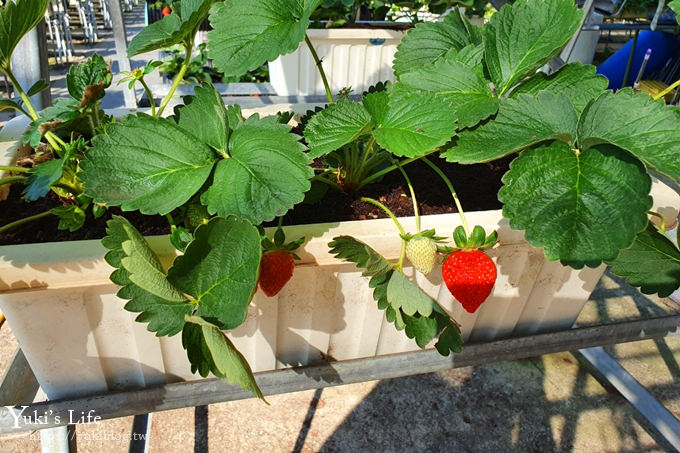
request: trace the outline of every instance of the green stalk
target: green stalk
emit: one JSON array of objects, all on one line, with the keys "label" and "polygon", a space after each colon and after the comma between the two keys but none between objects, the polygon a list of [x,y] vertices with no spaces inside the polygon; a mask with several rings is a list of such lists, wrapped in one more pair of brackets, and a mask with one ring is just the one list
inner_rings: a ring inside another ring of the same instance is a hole
[{"label": "green stalk", "polygon": [[64,182],[58,182],[51,185],[54,187],[60,188],[64,190],[65,190],[75,196],[78,196],[82,194],[82,190],[79,189],[75,187],[74,186]]},{"label": "green stalk", "polygon": [[12,166],[8,166],[0,165],[0,171],[4,171],[20,173],[30,173],[32,169],[22,167]]},{"label": "green stalk", "polygon": [[20,183],[24,183],[27,178],[23,176],[10,176],[12,177],[0,178],[0,186],[7,184]]},{"label": "green stalk", "polygon": [[[399,231],[401,236],[405,235],[405,231],[400,223],[390,209],[385,206],[385,205],[374,199],[366,197],[361,197],[360,200],[370,203],[378,207],[384,211],[393,221],[397,227]],[[403,268],[403,263],[405,255],[406,241],[401,237],[401,244],[400,257],[396,265],[397,269],[401,272]]]},{"label": "green stalk", "polygon": [[156,117],[156,108],[155,103],[152,92],[151,91],[149,87],[145,81],[143,77],[142,76],[139,80],[146,94],[149,99],[151,106],[151,110],[152,116]]},{"label": "green stalk", "polygon": [[400,234],[405,235],[405,231],[400,223],[390,209],[380,202],[374,199],[367,197],[361,197],[360,200],[370,203],[378,207],[386,213],[393,221],[399,230]]},{"label": "green stalk", "polygon": [[178,86],[181,82],[187,70],[191,60],[191,56],[193,48],[193,37],[192,40],[185,46],[186,54],[185,58],[181,67],[174,80],[170,90],[161,103],[157,112],[156,117],[160,117],[169,102],[173,96]]},{"label": "green stalk", "polygon": [[[373,174],[362,181],[358,186],[357,190],[390,172],[397,169],[397,165],[393,164],[393,165]],[[425,157],[437,151],[438,150],[433,150],[421,156],[410,158],[400,162],[399,164],[403,166]]]},{"label": "green stalk", "polygon": [[317,175],[312,178],[313,181],[318,181],[326,184],[329,185],[342,193],[345,190],[340,185],[333,181],[320,175]]},{"label": "green stalk", "polygon": [[21,219],[15,221],[0,227],[0,234],[4,233],[22,225],[39,219],[47,216],[52,215],[51,210]]},{"label": "green stalk", "polygon": [[465,217],[463,209],[456,192],[451,182],[447,176],[435,165],[424,156],[423,161],[433,169],[443,180],[446,184],[450,191],[452,195],[460,216],[463,227],[467,236],[470,236],[468,225]]},{"label": "green stalk", "polygon": [[61,149],[60,145],[57,143],[56,138],[57,138],[55,134],[54,134],[50,131],[48,131],[44,136],[53,149],[59,153],[60,153]]},{"label": "green stalk", "polygon": [[412,184],[409,177],[405,171],[399,163],[395,160],[393,160],[399,170],[402,174],[408,186],[411,195],[414,211],[416,222],[416,229],[418,233],[421,231],[421,226],[418,205],[415,192]]},{"label": "green stalk", "polygon": [[175,231],[176,227],[175,221],[171,214],[167,213],[165,216],[168,221],[169,225],[171,226],[171,230]]},{"label": "green stalk", "polygon": [[323,82],[327,97],[330,104],[333,104],[334,102],[333,96],[324,70],[322,66],[322,63],[317,54],[307,34],[305,34],[305,41],[310,51],[318,69]]},{"label": "green stalk", "polygon": [[[365,146],[364,151],[359,168],[363,170],[367,161],[369,155],[373,152],[373,148],[375,144],[375,138],[371,136],[371,140],[368,143],[366,147]],[[362,175],[363,177],[363,173],[362,171]]]},{"label": "green stalk", "polygon": [[101,124],[98,112],[99,108],[99,103],[94,103],[96,104],[91,105],[89,109],[89,113],[88,117],[90,121],[91,129],[92,127],[93,136],[96,135],[96,130]]},{"label": "green stalk", "polygon": [[95,123],[93,117],[92,111],[90,108],[90,114],[87,115],[88,123],[88,124],[90,127],[93,138],[96,134],[96,128]]},{"label": "green stalk", "polygon": [[31,118],[35,121],[38,117],[38,114],[31,102],[30,99],[24,91],[12,72],[9,67],[2,70],[8,77],[12,83],[13,87],[19,94],[22,100],[26,106],[29,110]]},{"label": "green stalk", "polygon": [[95,123],[97,127],[101,127],[101,120],[99,114],[99,109],[101,102],[102,101],[99,101],[94,104],[93,109]]},{"label": "green stalk", "polygon": [[665,234],[666,230],[665,217],[661,215],[658,213],[651,211],[649,211],[648,214],[658,218],[659,220],[660,218],[660,224],[659,229],[660,227],[661,232]]}]

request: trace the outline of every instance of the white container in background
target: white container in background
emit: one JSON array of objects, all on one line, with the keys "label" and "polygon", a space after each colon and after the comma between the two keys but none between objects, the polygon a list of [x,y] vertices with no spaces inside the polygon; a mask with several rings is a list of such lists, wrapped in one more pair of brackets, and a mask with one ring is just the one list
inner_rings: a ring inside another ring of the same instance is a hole
[{"label": "white container in background", "polygon": [[[406,32],[386,29],[309,29],[307,33],[320,58],[334,96],[342,89],[351,86],[354,94],[360,94],[372,85],[380,81],[395,80],[392,68],[392,63],[397,46]],[[297,95],[302,96],[325,95],[325,90],[315,63],[304,40],[295,52],[280,57],[269,64],[270,82],[279,96]]]}]

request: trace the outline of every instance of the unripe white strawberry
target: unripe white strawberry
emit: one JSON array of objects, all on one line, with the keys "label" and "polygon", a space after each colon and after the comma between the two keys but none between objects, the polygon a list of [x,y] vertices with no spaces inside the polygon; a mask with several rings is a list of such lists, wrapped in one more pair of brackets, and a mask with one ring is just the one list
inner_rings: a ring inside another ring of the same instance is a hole
[{"label": "unripe white strawberry", "polygon": [[406,245],[406,255],[417,270],[426,275],[430,273],[434,269],[437,253],[437,246],[435,241],[429,237],[415,236],[408,241]]}]

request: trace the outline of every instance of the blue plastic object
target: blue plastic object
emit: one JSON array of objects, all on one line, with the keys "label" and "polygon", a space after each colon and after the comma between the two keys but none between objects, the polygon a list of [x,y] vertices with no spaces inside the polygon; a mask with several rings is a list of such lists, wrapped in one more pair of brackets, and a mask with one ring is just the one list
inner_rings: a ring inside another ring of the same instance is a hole
[{"label": "blue plastic object", "polygon": [[[652,49],[652,53],[645,69],[644,75],[649,74],[662,66],[675,51],[677,44],[677,38],[658,31],[654,31],[644,30],[639,34],[633,58],[629,72],[626,86],[631,86],[638,74],[647,49]],[[623,79],[633,42],[632,38],[620,49],[603,62],[597,69],[597,73],[605,75],[609,80],[609,89],[618,89],[624,86]]]}]

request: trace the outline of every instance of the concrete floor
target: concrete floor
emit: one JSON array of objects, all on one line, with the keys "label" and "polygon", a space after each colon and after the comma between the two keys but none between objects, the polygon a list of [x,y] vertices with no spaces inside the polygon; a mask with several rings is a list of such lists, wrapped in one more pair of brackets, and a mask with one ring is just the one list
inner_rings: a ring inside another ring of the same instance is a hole
[{"label": "concrete floor", "polygon": [[[526,360],[485,365],[403,378],[357,384],[269,397],[270,407],[255,399],[164,412],[154,414],[149,451],[285,452],[290,451],[350,452],[367,451],[392,452],[468,451],[473,452],[521,451],[631,452],[671,451],[627,402],[617,394],[606,389],[589,373],[587,367],[570,353],[559,353]],[[656,341],[651,340],[619,345],[609,349],[619,362],[674,414],[680,416],[680,335]],[[680,309],[671,300],[656,300],[642,296],[617,279],[605,276],[579,318],[581,325],[652,316]],[[132,419],[128,417],[77,427],[79,452],[127,452]],[[35,432],[0,438],[0,453],[38,451],[40,438]],[[8,325],[0,329],[0,374],[10,359],[16,345]]]}]

